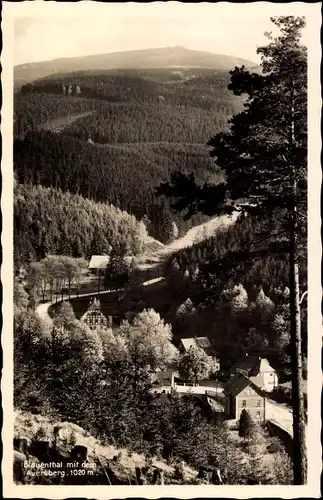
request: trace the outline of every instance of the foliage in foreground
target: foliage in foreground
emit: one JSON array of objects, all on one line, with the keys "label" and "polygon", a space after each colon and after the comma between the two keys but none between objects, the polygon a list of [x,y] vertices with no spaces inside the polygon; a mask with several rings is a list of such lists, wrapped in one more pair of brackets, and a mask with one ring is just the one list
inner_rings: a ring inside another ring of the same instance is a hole
[{"label": "foliage in foreground", "polygon": [[[163,359],[160,349],[164,352],[169,340],[167,325],[160,324],[156,315],[149,311],[139,317],[132,327],[128,323],[124,324],[119,335],[109,330],[92,331],[76,321],[68,307],[60,311],[60,318],[55,318],[55,329],[46,329],[35,313],[21,304],[16,310],[15,327],[15,405],[22,410],[49,416],[61,420],[68,420],[85,428],[97,438],[115,446],[126,447],[129,451],[143,453],[147,456],[156,456],[174,463],[182,461],[195,468],[202,466],[213,466],[220,469],[225,484],[245,484],[249,481],[276,482],[276,477],[272,474],[261,477],[254,472],[254,459],[232,441],[226,426],[219,421],[209,421],[203,406],[196,400],[173,393],[169,395],[154,394],[151,390],[151,368],[155,363],[154,352]],[[165,342],[162,346],[158,335],[154,343],[147,330],[148,324],[156,323],[156,331],[164,331]]]}]

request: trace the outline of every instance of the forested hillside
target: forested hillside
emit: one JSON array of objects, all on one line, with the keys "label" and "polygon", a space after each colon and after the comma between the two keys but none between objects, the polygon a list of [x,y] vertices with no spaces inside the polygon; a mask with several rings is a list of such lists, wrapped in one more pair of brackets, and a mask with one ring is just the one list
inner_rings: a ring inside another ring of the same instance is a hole
[{"label": "forested hillside", "polygon": [[[226,255],[232,255],[232,269],[228,276],[234,278],[238,273],[244,287],[250,292],[254,286],[262,286],[270,297],[278,287],[283,288],[289,284],[288,264],[288,257],[282,245],[281,252],[274,255],[263,255],[252,261],[252,256],[244,263],[241,258],[241,268],[234,268],[234,255],[238,260],[240,251],[242,257],[244,251],[248,252],[258,239],[261,243],[261,235],[266,231],[271,230],[272,235],[263,239],[264,250],[272,238],[273,242],[275,237],[274,231],[279,222],[259,217],[249,217],[242,214],[237,220],[236,224],[217,232],[216,236],[210,237],[199,243],[179,251],[170,258],[168,265],[176,268],[183,273],[187,272],[192,278],[202,265],[210,265],[223,258],[223,266],[221,270],[213,266],[213,271],[220,276],[230,270],[229,263],[224,260]],[[300,262],[300,284],[305,285],[307,277],[307,269],[305,255]],[[304,224],[304,239],[306,239],[306,228]],[[214,290],[216,290],[216,282],[213,282]],[[201,295],[200,300],[205,298]]]},{"label": "forested hillside", "polygon": [[44,93],[45,94],[35,93],[24,95],[20,93],[16,93],[14,97],[14,137],[23,137],[27,132],[36,131],[43,128],[50,128],[52,122],[58,119],[82,115],[83,113],[95,111],[96,101],[83,98],[72,98]]},{"label": "forested hillside", "polygon": [[197,69],[185,69],[130,70],[90,71],[53,75],[22,86],[21,94],[40,93],[51,93],[71,97],[75,96],[105,100],[111,102],[131,102],[144,103],[151,102],[194,107],[213,108],[221,104],[226,108],[239,100],[228,92],[229,75],[227,71],[223,72]]},{"label": "forested hillside", "polygon": [[[179,229],[184,232],[187,226],[180,215],[170,213],[170,200],[156,198],[154,190],[161,180],[167,180],[170,171],[175,167],[188,171],[195,171],[200,182],[210,181],[217,182],[223,178],[220,171],[211,167],[211,163],[207,149],[202,146],[159,144],[137,144],[98,146],[86,143],[72,137],[57,135],[47,132],[29,134],[22,140],[16,138],[14,151],[16,176],[19,183],[33,183],[81,195],[99,202],[112,204],[134,215],[139,219],[147,216],[151,224],[151,233],[163,242],[168,242],[172,221],[175,220]],[[191,224],[203,220],[196,215]],[[159,225],[163,218],[165,228]]]},{"label": "forested hillside", "polygon": [[14,132],[15,136],[14,151],[15,172],[18,182],[47,186],[81,195],[98,202],[109,203],[147,221],[150,234],[165,243],[172,239],[172,222],[176,223],[180,236],[192,225],[205,219],[198,213],[192,221],[184,221],[182,214],[174,214],[170,208],[171,200],[155,197],[155,187],[169,178],[170,171],[177,170],[194,174],[199,183],[209,182],[217,183],[223,180],[222,172],[212,163],[206,143],[211,134],[227,129],[227,119],[241,107],[241,98],[233,96],[227,89],[228,74],[199,69],[179,70],[156,69],[152,70],[119,70],[100,72],[80,72],[75,74],[51,76],[22,87],[21,92],[15,94]]},{"label": "forested hillside", "polygon": [[213,110],[187,106],[148,104],[117,103],[103,106],[99,111],[78,120],[64,132],[86,141],[90,137],[96,143],[112,143],[163,142],[186,143],[206,143],[205,139],[212,134],[212,130],[220,131],[226,128],[228,114],[227,110],[219,109],[217,113]]},{"label": "forested hillside", "polygon": [[15,266],[17,270],[24,264],[34,260],[38,260],[49,254],[60,254],[78,257],[88,257],[94,254],[103,254],[109,251],[109,246],[122,247],[128,255],[140,253],[143,249],[146,236],[146,230],[144,224],[139,222],[132,216],[111,205],[97,203],[68,192],[64,193],[58,189],[16,183],[14,203],[14,240]]},{"label": "forested hillside", "polygon": [[[281,242],[281,251],[268,256],[268,245],[275,240],[276,221],[253,217],[241,217],[236,224],[193,246],[182,250],[171,256],[165,266],[165,275],[170,287],[182,294],[183,300],[189,298],[182,312],[178,314],[174,326],[176,335],[185,331],[187,335],[207,335],[213,342],[220,355],[223,366],[229,365],[249,351],[273,353],[272,362],[280,372],[281,380],[290,375],[289,312],[289,278],[288,255],[284,250],[284,238]],[[263,256],[245,258],[255,241],[260,241],[264,230],[271,231],[272,237],[268,237],[263,240]],[[305,358],[307,355],[307,327],[306,306],[302,310],[302,351]],[[307,261],[303,257],[300,261],[300,289],[306,289],[307,277]],[[195,309],[194,315],[190,311],[190,303]],[[306,238],[306,230],[304,226],[304,241]]]},{"label": "forested hillside", "polygon": [[[172,71],[163,69],[153,71],[134,71],[86,72],[74,74],[51,76],[23,86],[20,92],[15,94],[15,135],[26,133],[27,128],[32,129],[60,116],[76,115],[89,111],[95,111],[101,117],[107,133],[111,128],[117,131],[123,121],[129,128],[129,122],[140,128],[150,129],[145,133],[150,135],[155,131],[154,141],[205,143],[210,134],[227,127],[227,119],[240,109],[242,100],[228,91],[229,74],[225,72],[215,73],[209,70],[196,70]],[[181,117],[180,129],[173,136],[173,130],[169,130],[169,124],[175,119],[177,125]],[[112,142],[133,142],[131,135],[118,140],[112,138]],[[185,136],[181,131],[182,127],[193,134],[193,138]],[[158,119],[158,130],[150,128]],[[60,99],[55,98],[59,94]]]}]

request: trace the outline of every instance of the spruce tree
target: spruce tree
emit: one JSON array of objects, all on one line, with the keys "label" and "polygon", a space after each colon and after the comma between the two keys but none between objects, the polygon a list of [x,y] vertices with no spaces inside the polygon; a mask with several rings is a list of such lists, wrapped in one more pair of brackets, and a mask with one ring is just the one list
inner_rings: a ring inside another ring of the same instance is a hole
[{"label": "spruce tree", "polygon": [[254,423],[250,414],[247,410],[243,409],[240,416],[239,423],[239,436],[247,440],[250,440],[253,435],[255,431],[255,423]]},{"label": "spruce tree", "polygon": [[144,307],[144,295],[143,278],[140,270],[136,268],[131,268],[128,282],[126,285],[125,294],[123,302],[123,306],[126,311],[141,311]]},{"label": "spruce tree", "polygon": [[110,258],[108,264],[106,268],[104,282],[106,288],[115,290],[119,293],[120,289],[124,287],[128,283],[129,277],[129,267],[125,261],[123,252],[117,249],[113,249],[110,254]]}]

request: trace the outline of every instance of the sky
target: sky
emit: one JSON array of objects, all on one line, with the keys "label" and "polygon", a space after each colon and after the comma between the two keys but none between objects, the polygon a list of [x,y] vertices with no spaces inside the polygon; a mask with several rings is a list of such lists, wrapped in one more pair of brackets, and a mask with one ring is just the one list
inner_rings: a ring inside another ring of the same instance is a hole
[{"label": "sky", "polygon": [[[235,56],[258,62],[259,58],[256,52],[257,47],[267,43],[263,32],[275,30],[269,16],[279,14],[284,4],[277,5],[265,2],[258,2],[254,4],[207,3],[189,4],[174,2],[142,4],[131,3],[119,4],[103,4],[87,1],[74,4],[62,4],[38,1],[38,2],[22,2],[28,4],[29,11],[20,9],[21,15],[15,18],[14,27],[14,65],[57,58],[150,48],[181,46],[191,49]],[[309,36],[305,32],[304,40]]]}]

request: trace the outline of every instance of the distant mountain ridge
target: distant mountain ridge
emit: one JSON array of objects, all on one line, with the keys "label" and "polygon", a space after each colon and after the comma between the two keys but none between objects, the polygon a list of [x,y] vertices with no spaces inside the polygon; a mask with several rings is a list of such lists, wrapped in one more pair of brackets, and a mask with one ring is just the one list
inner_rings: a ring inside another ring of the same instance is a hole
[{"label": "distant mountain ridge", "polygon": [[122,69],[159,68],[208,68],[220,71],[228,71],[237,66],[245,65],[249,69],[258,67],[256,63],[241,58],[208,52],[193,50],[182,47],[166,47],[162,48],[138,50],[100,54],[84,56],[54,59],[55,60],[22,64],[14,67],[14,77],[15,87],[19,87],[25,83],[57,73],[87,70]]}]

